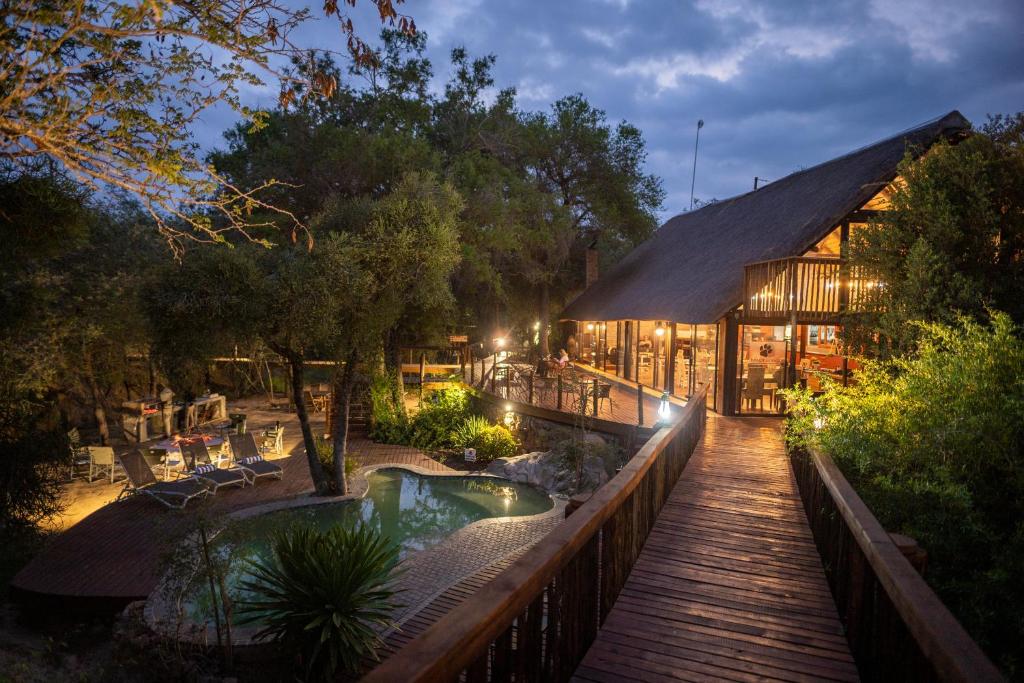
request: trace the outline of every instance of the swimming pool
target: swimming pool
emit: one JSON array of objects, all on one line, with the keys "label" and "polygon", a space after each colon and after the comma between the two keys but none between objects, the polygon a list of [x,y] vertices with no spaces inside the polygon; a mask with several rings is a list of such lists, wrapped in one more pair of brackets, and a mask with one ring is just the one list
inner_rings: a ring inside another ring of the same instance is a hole
[{"label": "swimming pool", "polygon": [[[378,469],[367,474],[368,490],[364,498],[276,511],[234,522],[215,540],[214,551],[221,557],[230,556],[229,592],[239,598],[236,587],[242,578],[246,560],[269,555],[274,534],[296,525],[309,525],[325,530],[337,525],[353,525],[361,523],[375,529],[398,545],[401,558],[438,544],[456,531],[474,522],[490,518],[533,516],[549,511],[554,504],[550,496],[529,485],[491,477],[427,476],[400,469]],[[209,589],[203,581],[192,581],[186,590],[185,611],[191,621],[202,624],[212,617]]]}]

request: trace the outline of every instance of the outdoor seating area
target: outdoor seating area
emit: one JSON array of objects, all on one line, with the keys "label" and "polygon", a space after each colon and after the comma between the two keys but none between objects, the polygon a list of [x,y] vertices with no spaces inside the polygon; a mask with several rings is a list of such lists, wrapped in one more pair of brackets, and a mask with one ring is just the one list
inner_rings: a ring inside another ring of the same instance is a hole
[{"label": "outdoor seating area", "polygon": [[497,397],[575,415],[597,418],[628,425],[654,426],[659,420],[660,398],[645,390],[638,401],[638,389],[635,385],[611,378],[578,363],[559,363],[555,361],[543,361],[537,365],[505,354],[495,365],[492,358],[481,361],[481,371],[473,370],[473,375],[481,377],[479,387]]}]

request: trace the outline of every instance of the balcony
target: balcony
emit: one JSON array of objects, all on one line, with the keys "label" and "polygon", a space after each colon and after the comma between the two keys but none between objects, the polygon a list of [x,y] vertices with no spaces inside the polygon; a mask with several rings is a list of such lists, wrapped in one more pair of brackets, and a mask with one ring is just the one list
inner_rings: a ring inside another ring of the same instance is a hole
[{"label": "balcony", "polygon": [[864,310],[872,296],[883,284],[867,278],[860,268],[847,265],[844,259],[820,257],[794,257],[745,265],[742,321],[747,323],[780,324],[794,322],[798,324],[838,324],[842,314]]}]

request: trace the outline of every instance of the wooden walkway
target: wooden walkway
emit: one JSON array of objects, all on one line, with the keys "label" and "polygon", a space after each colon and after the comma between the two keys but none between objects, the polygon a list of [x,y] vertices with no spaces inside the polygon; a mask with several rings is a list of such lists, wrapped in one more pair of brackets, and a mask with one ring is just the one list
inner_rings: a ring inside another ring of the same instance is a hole
[{"label": "wooden walkway", "polygon": [[785,452],[778,420],[769,418],[725,418],[709,416],[706,434],[665,505],[620,596],[575,675],[575,680],[595,682],[697,680],[821,680],[856,681],[858,677],[809,529]]}]

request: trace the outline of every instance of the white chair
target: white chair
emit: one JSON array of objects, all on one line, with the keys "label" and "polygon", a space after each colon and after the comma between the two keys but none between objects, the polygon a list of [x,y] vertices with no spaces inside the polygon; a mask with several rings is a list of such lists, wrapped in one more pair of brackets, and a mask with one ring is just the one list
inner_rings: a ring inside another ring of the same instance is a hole
[{"label": "white chair", "polygon": [[263,437],[261,449],[262,453],[272,452],[277,455],[283,455],[283,439],[284,427],[279,426],[277,427],[268,429],[263,432]]},{"label": "white chair", "polygon": [[101,475],[109,475],[111,485],[115,482],[115,475],[119,469],[123,475],[123,469],[115,456],[113,448],[100,446],[87,446],[90,457],[90,463],[89,482]]}]

